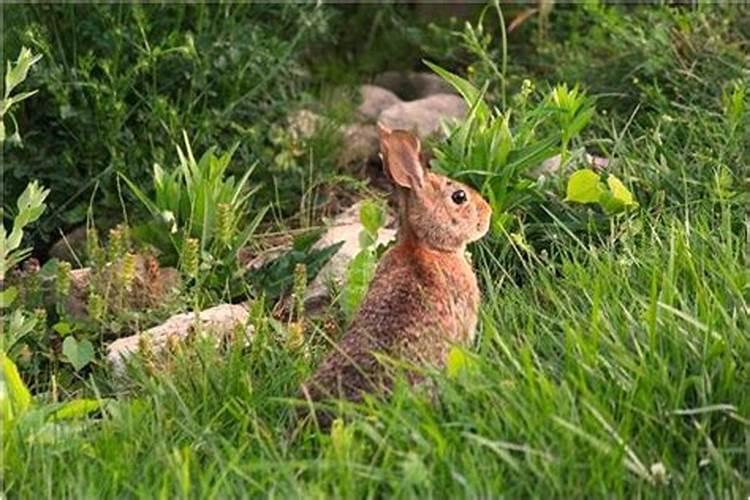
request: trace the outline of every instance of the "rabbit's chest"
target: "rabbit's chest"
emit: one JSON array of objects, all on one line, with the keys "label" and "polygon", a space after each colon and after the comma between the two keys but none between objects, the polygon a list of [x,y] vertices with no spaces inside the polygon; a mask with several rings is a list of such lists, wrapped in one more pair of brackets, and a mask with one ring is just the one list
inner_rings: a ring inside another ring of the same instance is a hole
[{"label": "rabbit's chest", "polygon": [[467,344],[472,342],[474,338],[480,297],[476,278],[469,264],[465,261],[445,266],[443,270],[446,292],[443,298],[445,304],[446,316],[451,324],[446,330],[450,342],[455,343]]}]

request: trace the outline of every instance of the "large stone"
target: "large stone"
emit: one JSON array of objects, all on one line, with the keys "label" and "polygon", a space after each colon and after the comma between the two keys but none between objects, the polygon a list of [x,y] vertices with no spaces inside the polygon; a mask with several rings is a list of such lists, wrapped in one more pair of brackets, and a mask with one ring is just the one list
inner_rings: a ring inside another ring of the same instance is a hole
[{"label": "large stone", "polygon": [[419,99],[437,94],[451,93],[455,93],[455,89],[449,84],[437,75],[428,72],[398,71],[387,71],[376,76],[373,82],[374,84],[390,91],[403,100],[410,100]]},{"label": "large stone", "polygon": [[[359,218],[361,203],[356,203],[348,209],[334,218],[327,231],[315,245],[315,248],[324,248],[340,242],[344,242],[337,252],[319,272],[315,278],[309,285],[305,295],[305,307],[308,313],[314,314],[330,301],[329,291],[332,284],[339,286],[343,283],[348,265],[361,249],[359,241],[360,234],[364,229]],[[385,226],[379,230],[377,244],[386,245],[395,239],[397,230],[389,228],[393,222],[393,215],[388,213]]]},{"label": "large stone", "polygon": [[376,126],[368,124],[353,124],[344,128],[342,132],[342,142],[338,157],[338,163],[342,166],[369,161],[377,158],[379,151],[379,134]]},{"label": "large stone", "polygon": [[50,258],[55,258],[69,262],[73,264],[80,264],[80,261],[83,260],[86,249],[87,231],[85,226],[79,226],[66,234],[62,235],[50,248],[48,252]]},{"label": "large stone", "polygon": [[253,333],[253,328],[248,321],[249,315],[247,310],[244,306],[231,304],[223,304],[198,312],[189,312],[175,315],[162,324],[145,331],[139,334],[119,339],[108,346],[107,351],[107,358],[117,372],[121,372],[128,360],[141,349],[147,349],[150,354],[157,355],[164,352],[171,345],[182,342],[195,333],[205,335],[220,340],[231,337],[239,330],[245,337],[249,341]]},{"label": "large stone", "polygon": [[441,121],[447,119],[461,119],[466,115],[467,105],[463,99],[453,94],[437,94],[425,98],[397,104],[387,109],[380,115],[379,123],[388,128],[408,130],[417,134],[420,138],[424,139],[440,131]]},{"label": "large stone", "polygon": [[384,88],[374,85],[362,85],[359,89],[362,100],[357,109],[357,111],[362,118],[373,122],[377,120],[383,110],[402,101],[392,92]]}]

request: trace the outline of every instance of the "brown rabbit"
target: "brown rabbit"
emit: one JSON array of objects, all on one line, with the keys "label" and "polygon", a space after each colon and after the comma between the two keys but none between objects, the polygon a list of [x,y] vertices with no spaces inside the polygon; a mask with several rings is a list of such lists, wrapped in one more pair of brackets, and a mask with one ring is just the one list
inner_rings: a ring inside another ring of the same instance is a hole
[{"label": "brown rabbit", "polygon": [[[397,187],[400,217],[397,242],[381,259],[367,293],[354,319],[340,342],[328,355],[318,370],[301,388],[302,397],[314,402],[335,397],[359,402],[365,393],[386,393],[393,383],[387,366],[381,356],[413,365],[443,367],[452,344],[470,344],[474,334],[480,297],[475,275],[465,257],[466,244],[479,239],[487,232],[491,213],[490,206],[476,191],[454,180],[425,170],[420,161],[420,141],[413,134],[400,130],[391,131],[380,127],[380,147],[385,170]],[[318,412],[318,422],[325,427],[330,424],[331,415]],[[412,383],[420,380],[416,374],[407,374]]]}]

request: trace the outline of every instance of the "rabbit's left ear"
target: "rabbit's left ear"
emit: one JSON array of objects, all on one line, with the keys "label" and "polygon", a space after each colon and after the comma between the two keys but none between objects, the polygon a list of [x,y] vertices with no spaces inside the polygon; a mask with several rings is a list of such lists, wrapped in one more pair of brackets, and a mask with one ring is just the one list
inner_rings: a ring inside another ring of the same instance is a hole
[{"label": "rabbit's left ear", "polygon": [[378,124],[381,155],[386,173],[398,186],[414,190],[422,189],[424,185],[424,168],[420,160],[420,153],[421,145],[419,139],[409,132],[402,130],[391,130]]}]

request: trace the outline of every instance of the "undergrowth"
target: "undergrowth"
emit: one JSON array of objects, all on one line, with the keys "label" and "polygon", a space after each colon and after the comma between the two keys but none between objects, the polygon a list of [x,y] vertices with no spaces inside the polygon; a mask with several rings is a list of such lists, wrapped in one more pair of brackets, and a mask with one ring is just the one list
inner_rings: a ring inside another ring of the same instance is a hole
[{"label": "undergrowth", "polygon": [[[10,497],[407,497],[746,497],[750,491],[750,131],[747,12],[738,6],[647,7],[590,5],[556,7],[518,22],[512,34],[498,30],[498,3],[491,3],[479,22],[446,34],[436,26],[404,35],[404,47],[421,47],[422,55],[472,82],[474,112],[437,146],[436,165],[491,195],[500,219],[487,238],[470,248],[483,293],[478,345],[451,360],[447,371],[430,373],[437,391],[413,390],[401,383],[390,398],[343,406],[331,432],[294,428],[295,388],[310,375],[354,309],[364,284],[352,279],[321,320],[308,320],[300,303],[307,282],[332,250],[312,247],[320,231],[304,226],[292,238],[292,250],[248,277],[251,341],[238,334],[219,344],[195,338],[158,359],[146,351],[121,374],[111,373],[97,357],[77,369],[89,341],[101,350],[104,337],[154,322],[108,300],[97,327],[70,319],[56,294],[70,268],[47,269],[41,277],[57,274],[48,317],[31,307],[21,319],[44,322],[25,366],[20,342],[3,360],[3,492]],[[346,9],[322,12],[307,5],[244,10],[241,6],[95,6],[91,16],[80,16],[82,7],[33,5],[14,12],[30,29],[17,34],[46,56],[28,83],[43,90],[14,110],[26,149],[6,153],[19,192],[31,177],[51,188],[49,225],[84,220],[88,207],[67,212],[71,183],[100,176],[100,200],[108,207],[120,205],[116,177],[99,174],[110,165],[143,190],[153,162],[173,166],[173,143],[187,129],[197,152],[218,144],[220,152],[242,139],[226,175],[238,179],[257,160],[246,195],[254,210],[268,205],[281,227],[292,209],[304,207],[308,169],[337,178],[315,155],[278,155],[297,147],[295,137],[279,122],[270,138],[256,131],[295,101],[308,81],[299,47],[313,41],[316,22],[342,22]],[[235,223],[255,220],[238,218],[224,228],[217,218],[202,253],[195,233],[170,232],[164,246],[180,262],[183,298],[175,310],[222,295],[205,280],[193,280],[210,254],[224,256]],[[116,227],[109,242],[88,252],[101,286],[87,290],[93,294],[140,285],[128,271],[138,262],[158,273],[148,248],[124,225]],[[609,211],[606,203],[578,204],[564,197],[570,173],[591,169],[594,189],[625,189],[634,199],[625,209]],[[163,225],[191,219],[190,196],[156,204],[145,191],[138,195]],[[401,22],[398,9],[389,6],[372,28],[367,47],[398,47],[389,27]],[[378,254],[372,242],[384,219],[372,203],[360,258],[372,265]],[[339,61],[328,53],[316,76],[346,82],[353,48]],[[559,168],[540,179],[523,150],[538,145],[542,160],[560,154]],[[271,304],[291,291],[292,310],[286,323]],[[119,50],[104,56],[91,38],[102,31]],[[364,21],[344,17],[352,26],[334,24],[328,34],[335,41]],[[388,54],[374,54],[358,71],[378,70]],[[200,82],[171,86],[187,67]],[[51,150],[65,166],[62,174],[49,166]],[[77,342],[64,353],[53,343],[67,337]],[[607,160],[606,166],[587,164],[586,152]],[[282,68],[270,62],[280,51],[290,56]],[[288,197],[278,194],[286,181],[295,184]],[[64,29],[79,17],[85,20],[78,31]],[[112,67],[133,67],[113,80]],[[308,212],[291,216],[313,226]],[[12,357],[20,366],[21,377],[8,366]],[[249,78],[234,86],[243,67]],[[216,186],[229,181],[222,168]],[[319,147],[334,152],[334,139]],[[441,43],[454,49],[438,56]],[[518,12],[506,11],[508,25]]]}]

